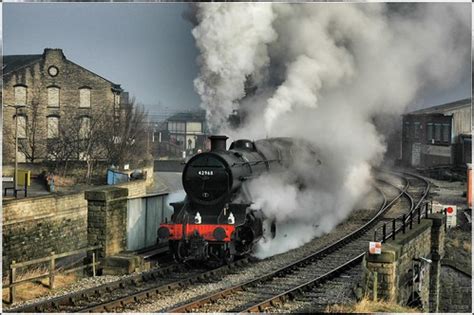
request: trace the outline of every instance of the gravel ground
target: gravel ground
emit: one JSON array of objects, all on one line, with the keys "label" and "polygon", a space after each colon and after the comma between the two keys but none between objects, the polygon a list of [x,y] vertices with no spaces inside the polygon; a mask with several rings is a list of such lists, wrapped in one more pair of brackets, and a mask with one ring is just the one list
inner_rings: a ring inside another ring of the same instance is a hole
[{"label": "gravel ground", "polygon": [[285,304],[265,310],[265,312],[278,313],[312,313],[325,312],[327,305],[336,304],[351,304],[357,302],[352,289],[361,281],[362,273],[362,267],[359,265],[344,273],[338,278],[328,282],[310,292],[306,292],[304,296],[300,296],[291,301],[287,301]]},{"label": "gravel ground", "polygon": [[60,296],[66,295],[75,292],[82,290],[100,286],[104,284],[116,281],[133,277],[139,273],[133,273],[133,274],[121,276],[98,276],[94,278],[90,277],[83,278],[67,286],[60,288],[55,288],[54,290],[50,290],[48,295],[36,298],[31,300],[20,302],[15,303],[11,305],[5,304],[2,305],[3,310],[8,310],[8,309],[36,303]]}]

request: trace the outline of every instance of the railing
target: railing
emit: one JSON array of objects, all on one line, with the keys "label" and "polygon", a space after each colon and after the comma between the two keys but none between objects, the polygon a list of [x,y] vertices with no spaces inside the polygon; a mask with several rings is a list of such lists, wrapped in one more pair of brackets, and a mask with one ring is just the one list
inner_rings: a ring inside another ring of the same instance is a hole
[{"label": "railing", "polygon": [[[374,241],[379,241],[377,236],[380,229],[382,230],[382,237],[381,241],[384,242],[389,239],[396,240],[396,234],[401,231],[404,235],[407,229],[412,230],[414,220],[417,224],[421,223],[421,217],[428,218],[428,214],[432,214],[432,207],[428,207],[429,203],[425,202],[422,207],[418,206],[407,214],[404,214],[398,217],[393,219],[389,224],[391,227],[391,233],[388,233],[387,228],[387,223],[385,223],[380,227],[374,230]],[[402,222],[401,226],[397,227],[397,221]]]},{"label": "railing", "polygon": [[[8,285],[2,285],[3,289],[9,288],[9,303],[14,303],[16,295],[16,286],[28,282],[45,278],[49,278],[49,283],[48,287],[53,290],[54,286],[55,275],[60,272],[67,274],[68,273],[84,269],[88,267],[92,267],[92,273],[95,278],[97,266],[101,263],[96,260],[96,250],[101,248],[101,246],[92,246],[94,247],[89,247],[59,254],[52,252],[50,256],[19,263],[12,261],[10,266],[9,283]],[[66,269],[60,268],[56,268],[56,260],[61,258],[92,251],[92,263],[83,265],[77,267]],[[49,262],[48,267],[48,273],[32,277],[25,279],[17,280],[17,269],[47,262]]]},{"label": "railing", "polygon": [[[414,217],[416,216],[417,223],[420,224],[423,213],[425,218],[428,218],[428,214],[432,212],[432,206],[428,207],[429,203],[426,199],[428,195],[431,184],[426,180],[419,176],[408,173],[403,173],[405,174],[416,177],[423,180],[427,184],[418,203],[414,204],[413,198],[407,194],[411,201],[412,205],[410,210],[408,214],[404,214],[396,218],[394,218],[391,222],[392,231],[389,235],[387,232],[387,223],[384,223],[382,227],[376,228],[374,231],[374,242],[378,241],[377,237],[377,233],[380,228],[382,229],[382,242],[383,242],[390,238],[395,241],[396,237],[396,234],[401,230],[404,235],[407,229],[407,228],[412,229]],[[397,221],[401,221],[402,225],[397,228],[396,223]]]}]

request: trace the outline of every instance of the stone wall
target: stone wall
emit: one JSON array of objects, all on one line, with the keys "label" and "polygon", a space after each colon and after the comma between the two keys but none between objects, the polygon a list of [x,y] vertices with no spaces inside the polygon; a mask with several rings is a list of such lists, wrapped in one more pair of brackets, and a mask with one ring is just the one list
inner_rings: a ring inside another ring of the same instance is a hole
[{"label": "stone wall", "polygon": [[[37,140],[37,150],[38,158],[44,158],[46,153],[47,123],[47,117],[54,115],[64,119],[72,110],[76,111],[77,116],[85,116],[94,117],[99,109],[106,109],[112,113],[115,105],[118,100],[113,93],[119,93],[119,86],[88,70],[74,63],[66,58],[61,49],[45,49],[42,55],[32,55],[33,59],[26,62],[19,59],[16,61],[26,63],[21,67],[17,67],[10,72],[7,66],[3,78],[3,102],[7,105],[15,105],[15,86],[21,85],[26,87],[27,100],[25,105],[32,107],[20,110],[20,114],[27,116],[28,129],[32,129],[33,115],[32,108],[38,107],[37,124],[34,131]],[[3,111],[3,160],[8,162],[14,159],[14,121],[15,108],[5,107]],[[59,107],[51,107],[48,103],[48,87],[59,87]],[[79,108],[80,100],[80,92],[81,88],[90,88],[90,107]],[[47,71],[51,67],[56,67],[59,71],[57,75],[53,76]]]},{"label": "stone wall", "polygon": [[101,245],[102,247],[99,251],[99,258],[103,258],[120,252],[126,249],[127,237],[126,239],[127,215],[127,201],[128,193],[127,189],[112,186],[105,188],[101,188],[84,192],[88,203],[87,230],[88,242],[90,246]]},{"label": "stone wall", "polygon": [[[99,239],[98,233],[105,229],[105,223],[110,222],[107,217],[99,217],[89,218],[93,222],[97,224],[89,230],[92,239],[88,239],[88,204],[84,192],[71,194],[56,194],[45,196],[14,200],[3,201],[3,229],[2,233],[3,239],[2,264],[4,273],[8,268],[11,261],[21,262],[48,256],[50,252],[61,253],[83,248],[93,243],[94,236]],[[110,237],[114,232],[113,240],[109,245],[110,251],[115,251],[119,248],[125,248],[126,244],[125,235],[119,236],[119,230],[123,232],[126,227],[127,204],[126,199],[104,206],[104,211],[110,207],[125,207],[125,212],[115,213],[110,215],[117,215],[114,225],[109,227]],[[128,192],[128,197],[138,197],[146,195],[146,180],[137,180],[114,186],[103,186],[95,189],[106,191],[117,189]],[[102,207],[102,204],[97,205],[94,200],[90,207]]]},{"label": "stone wall", "polygon": [[472,297],[472,279],[465,274],[450,267],[444,266],[442,268],[440,280],[442,284],[440,291],[440,303],[439,312],[451,313],[455,312],[458,313],[471,313]]},{"label": "stone wall", "polygon": [[7,270],[12,260],[20,262],[47,256],[53,251],[59,253],[67,252],[76,249],[87,247],[87,204],[83,193],[44,196],[26,199],[3,201],[3,220],[2,241],[3,249],[2,253],[3,271]]},{"label": "stone wall", "polygon": [[[420,224],[414,223],[412,230],[407,229],[405,234],[398,233],[395,240],[389,240],[382,245],[382,254],[378,255],[367,254],[364,264],[364,286],[366,293],[369,297],[374,297],[374,278],[377,273],[377,298],[394,302],[403,305],[411,305],[420,308],[425,311],[437,311],[439,303],[439,277],[440,259],[444,253],[443,248],[445,231],[443,223],[445,219],[440,215],[430,215],[430,219],[423,219]],[[426,262],[423,258],[430,259],[431,263]],[[417,280],[414,281],[414,275],[418,275]]]},{"label": "stone wall", "polygon": [[133,180],[135,181],[126,182],[114,185],[114,187],[125,188],[129,189],[128,190],[128,198],[133,198],[145,196],[147,192],[146,193],[148,183],[147,180]]}]

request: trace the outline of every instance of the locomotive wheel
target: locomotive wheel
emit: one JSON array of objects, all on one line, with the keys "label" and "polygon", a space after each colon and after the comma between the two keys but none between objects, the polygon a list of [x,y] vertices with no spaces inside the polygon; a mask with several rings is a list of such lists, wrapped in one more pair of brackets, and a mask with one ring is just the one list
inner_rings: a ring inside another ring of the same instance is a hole
[{"label": "locomotive wheel", "polygon": [[233,262],[235,257],[234,257],[233,253],[232,255],[230,249],[225,249],[223,255],[224,253],[223,258],[226,265],[227,263],[227,265]]},{"label": "locomotive wheel", "polygon": [[187,253],[186,249],[183,243],[184,242],[178,242],[174,255],[175,260],[179,263],[183,263],[185,260]]}]

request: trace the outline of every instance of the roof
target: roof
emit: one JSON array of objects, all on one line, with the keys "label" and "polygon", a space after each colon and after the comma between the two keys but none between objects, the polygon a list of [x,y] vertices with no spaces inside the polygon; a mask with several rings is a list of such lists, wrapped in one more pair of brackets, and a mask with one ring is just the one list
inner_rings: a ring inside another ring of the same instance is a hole
[{"label": "roof", "polygon": [[[59,50],[62,54],[62,49],[56,49],[46,48],[43,54],[27,55],[7,55],[3,56],[3,73],[4,75],[17,70],[41,60],[45,55],[48,51],[55,50]],[[109,82],[114,90],[123,91],[120,85],[113,82],[84,67],[77,64],[64,57],[66,61],[87,71],[94,75],[99,77],[108,82]]]},{"label": "roof", "polygon": [[38,54],[36,55],[9,55],[3,56],[3,73],[6,74],[17,70],[29,64],[33,63],[42,59],[43,55],[42,54]]},{"label": "roof", "polygon": [[434,106],[406,113],[405,115],[413,115],[434,114],[444,114],[451,111],[456,110],[462,109],[471,106],[471,98],[467,98],[467,99],[460,100],[453,102]]},{"label": "roof", "polygon": [[168,118],[167,121],[184,121],[182,122],[192,121],[203,122],[205,119],[205,111],[201,110],[203,111],[190,112],[186,112],[178,113]]}]

